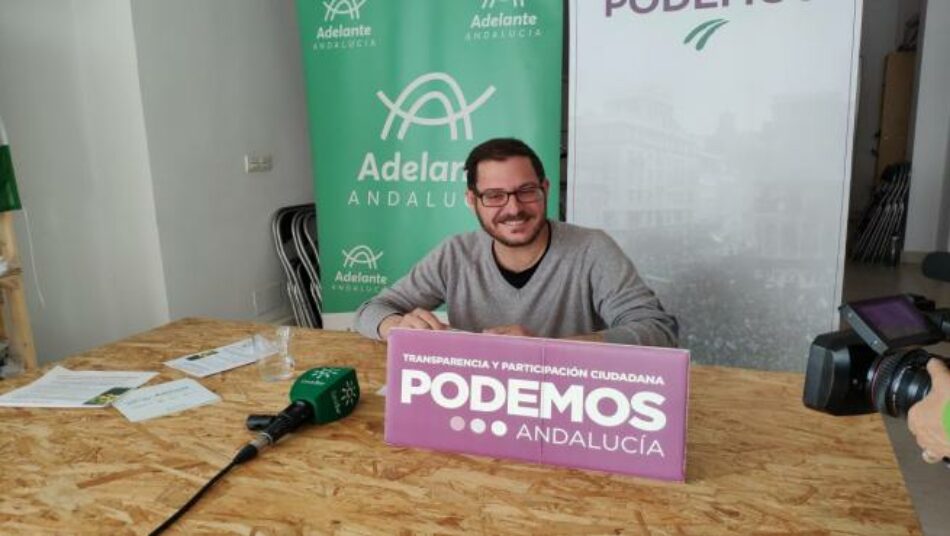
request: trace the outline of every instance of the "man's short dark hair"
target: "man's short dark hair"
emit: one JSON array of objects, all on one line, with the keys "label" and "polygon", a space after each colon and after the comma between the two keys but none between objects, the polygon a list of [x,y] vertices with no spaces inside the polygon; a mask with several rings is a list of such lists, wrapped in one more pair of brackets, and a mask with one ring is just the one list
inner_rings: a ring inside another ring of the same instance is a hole
[{"label": "man's short dark hair", "polygon": [[532,148],[520,140],[513,138],[494,138],[480,144],[471,151],[465,162],[465,168],[468,188],[473,191],[477,191],[477,168],[479,163],[486,160],[502,161],[512,157],[527,157],[530,161],[535,172],[540,182],[546,179],[542,162]]}]

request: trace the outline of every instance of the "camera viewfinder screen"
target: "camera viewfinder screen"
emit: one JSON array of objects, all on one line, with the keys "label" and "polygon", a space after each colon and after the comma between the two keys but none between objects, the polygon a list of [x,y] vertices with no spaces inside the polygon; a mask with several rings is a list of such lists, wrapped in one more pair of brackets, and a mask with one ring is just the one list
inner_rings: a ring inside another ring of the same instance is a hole
[{"label": "camera viewfinder screen", "polygon": [[854,311],[874,330],[883,338],[889,341],[928,334],[932,331],[927,319],[916,308],[913,304],[903,297],[896,296],[887,298],[869,300],[862,302],[851,304]]}]

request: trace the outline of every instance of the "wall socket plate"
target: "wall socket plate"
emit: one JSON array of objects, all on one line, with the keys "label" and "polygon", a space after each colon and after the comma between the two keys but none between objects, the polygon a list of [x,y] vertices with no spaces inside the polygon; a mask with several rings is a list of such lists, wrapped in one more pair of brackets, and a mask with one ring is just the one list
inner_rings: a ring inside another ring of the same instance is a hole
[{"label": "wall socket plate", "polygon": [[273,166],[273,160],[272,155],[268,154],[260,155],[256,155],[244,154],[244,169],[245,173],[262,172],[266,172],[271,170]]}]

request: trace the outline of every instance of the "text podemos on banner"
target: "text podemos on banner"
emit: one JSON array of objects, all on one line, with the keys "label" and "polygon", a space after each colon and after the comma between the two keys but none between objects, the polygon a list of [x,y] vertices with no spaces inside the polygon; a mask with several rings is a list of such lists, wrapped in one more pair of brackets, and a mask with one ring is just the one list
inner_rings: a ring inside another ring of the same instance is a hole
[{"label": "text podemos on banner", "polygon": [[689,353],[677,350],[462,333],[394,330],[389,338],[386,439],[392,443],[481,454],[675,480],[683,480]]}]

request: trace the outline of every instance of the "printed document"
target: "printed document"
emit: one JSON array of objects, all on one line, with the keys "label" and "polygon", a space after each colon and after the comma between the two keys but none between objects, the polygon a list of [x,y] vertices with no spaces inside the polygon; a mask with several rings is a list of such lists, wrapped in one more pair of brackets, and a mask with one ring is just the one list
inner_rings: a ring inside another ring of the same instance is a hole
[{"label": "printed document", "polygon": [[252,338],[248,338],[229,345],[184,356],[165,362],[167,366],[180,370],[190,375],[201,378],[255,362],[267,353],[256,347]]},{"label": "printed document", "polygon": [[28,385],[4,394],[0,398],[0,406],[17,407],[89,408],[99,408],[106,407],[127,391],[144,384],[158,373],[155,372],[113,371],[74,371],[57,366],[42,377]]},{"label": "printed document", "polygon": [[178,412],[188,409],[218,402],[222,399],[193,379],[188,378],[164,383],[135,390],[130,392],[114,403],[114,407],[133,423]]}]

